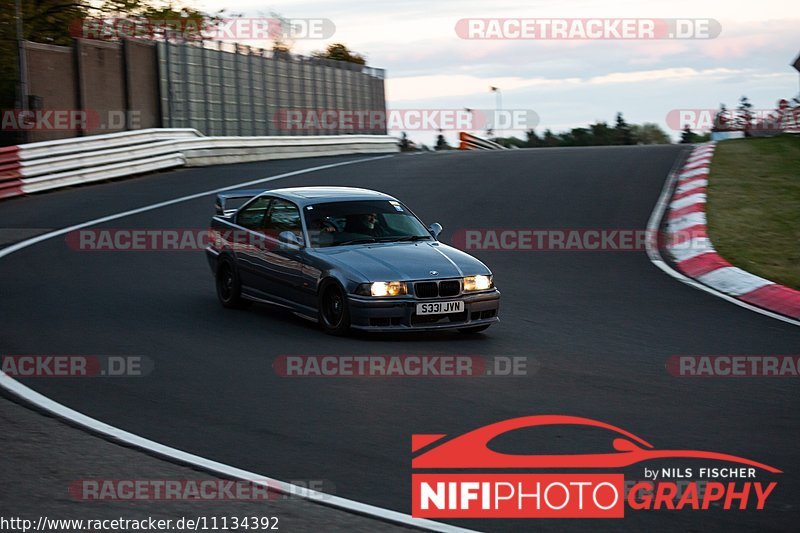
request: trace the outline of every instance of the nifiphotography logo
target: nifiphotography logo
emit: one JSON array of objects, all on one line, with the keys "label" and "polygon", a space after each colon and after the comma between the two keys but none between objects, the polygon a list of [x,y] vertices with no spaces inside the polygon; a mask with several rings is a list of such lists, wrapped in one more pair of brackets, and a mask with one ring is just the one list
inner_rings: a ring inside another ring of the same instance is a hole
[{"label": "nifiphotography logo", "polygon": [[[636,511],[665,510],[763,510],[778,482],[759,478],[783,473],[776,468],[745,458],[718,452],[683,449],[658,449],[643,439],[625,430],[603,422],[582,417],[558,415],[537,415],[511,419],[491,424],[454,437],[443,434],[416,434],[412,436],[412,516],[428,518],[624,518],[626,507]],[[598,453],[540,454],[512,454],[495,451],[491,442],[517,430],[543,431],[567,427],[607,432],[612,450]],[[644,467],[639,479],[625,479],[625,473],[646,462],[651,467]],[[674,460],[691,462],[692,466],[652,468],[657,460],[659,465]]]}]

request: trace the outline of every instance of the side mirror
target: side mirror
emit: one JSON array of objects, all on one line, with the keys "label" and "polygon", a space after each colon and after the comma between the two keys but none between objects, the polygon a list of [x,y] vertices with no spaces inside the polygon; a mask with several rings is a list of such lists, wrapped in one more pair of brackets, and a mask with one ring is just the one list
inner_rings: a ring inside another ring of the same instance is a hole
[{"label": "side mirror", "polygon": [[221,217],[231,219],[236,213],[238,209],[226,209],[221,203],[215,203],[215,212],[216,216],[220,216]]},{"label": "side mirror", "polygon": [[438,239],[439,234],[440,234],[443,229],[442,225],[438,223],[434,223],[430,225],[428,229],[431,234],[434,238],[434,239]]},{"label": "side mirror", "polygon": [[300,249],[303,245],[303,240],[294,233],[290,231],[283,231],[278,235],[278,239],[284,249],[288,248],[293,249]]}]

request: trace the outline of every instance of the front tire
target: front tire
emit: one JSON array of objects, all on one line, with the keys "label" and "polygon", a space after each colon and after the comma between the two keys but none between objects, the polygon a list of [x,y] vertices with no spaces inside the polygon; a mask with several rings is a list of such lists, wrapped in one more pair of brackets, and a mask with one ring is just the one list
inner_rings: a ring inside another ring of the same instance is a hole
[{"label": "front tire", "polygon": [[323,330],[330,335],[340,336],[344,335],[349,331],[350,325],[350,315],[348,303],[344,291],[339,284],[335,282],[331,282],[323,287],[320,292],[318,308],[319,310],[319,322]]},{"label": "front tire", "polygon": [[243,309],[249,306],[253,302],[243,299],[241,293],[241,283],[237,271],[230,262],[226,260],[221,262],[218,269],[216,279],[216,286],[218,298],[221,304],[226,308],[239,309]]}]

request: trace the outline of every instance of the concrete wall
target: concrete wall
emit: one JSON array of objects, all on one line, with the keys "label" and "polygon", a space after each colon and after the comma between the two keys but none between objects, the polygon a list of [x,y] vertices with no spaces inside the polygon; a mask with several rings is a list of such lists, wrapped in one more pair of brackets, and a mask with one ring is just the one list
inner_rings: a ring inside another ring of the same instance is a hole
[{"label": "concrete wall", "polygon": [[92,111],[86,134],[112,133],[125,130],[126,86],[123,52],[121,44],[89,40],[77,39],[75,50],[78,66],[79,76],[78,80],[79,84],[80,108]]},{"label": "concrete wall", "polygon": [[127,108],[130,112],[129,121],[129,129],[133,129],[161,127],[158,75],[158,64],[155,43],[127,40],[124,47],[126,71],[128,82],[128,101]]},{"label": "concrete wall", "polygon": [[[73,110],[80,107],[78,98],[75,63],[72,48],[27,42],[25,46],[25,51],[28,68],[28,94],[39,97],[42,109],[63,110]],[[32,142],[52,140],[77,136],[77,131],[49,130],[31,131],[27,133],[27,142]]]},{"label": "concrete wall", "polygon": [[211,46],[130,40],[123,43],[76,38],[73,48],[27,43],[29,94],[37,96],[43,110],[84,110],[87,123],[81,128],[69,130],[28,131],[25,143],[153,127],[182,127],[195,128],[207,135],[232,136],[386,134],[385,128],[366,127],[334,129],[309,127],[291,130],[281,118],[290,110],[385,111],[384,71],[361,65],[300,56],[220,43]]}]

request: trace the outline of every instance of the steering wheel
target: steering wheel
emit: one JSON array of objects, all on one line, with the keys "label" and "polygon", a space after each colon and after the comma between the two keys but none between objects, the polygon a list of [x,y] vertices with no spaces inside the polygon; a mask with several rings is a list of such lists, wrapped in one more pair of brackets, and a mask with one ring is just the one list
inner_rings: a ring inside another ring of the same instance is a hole
[{"label": "steering wheel", "polygon": [[334,233],[339,231],[338,227],[330,220],[324,220],[320,226],[320,233]]}]

